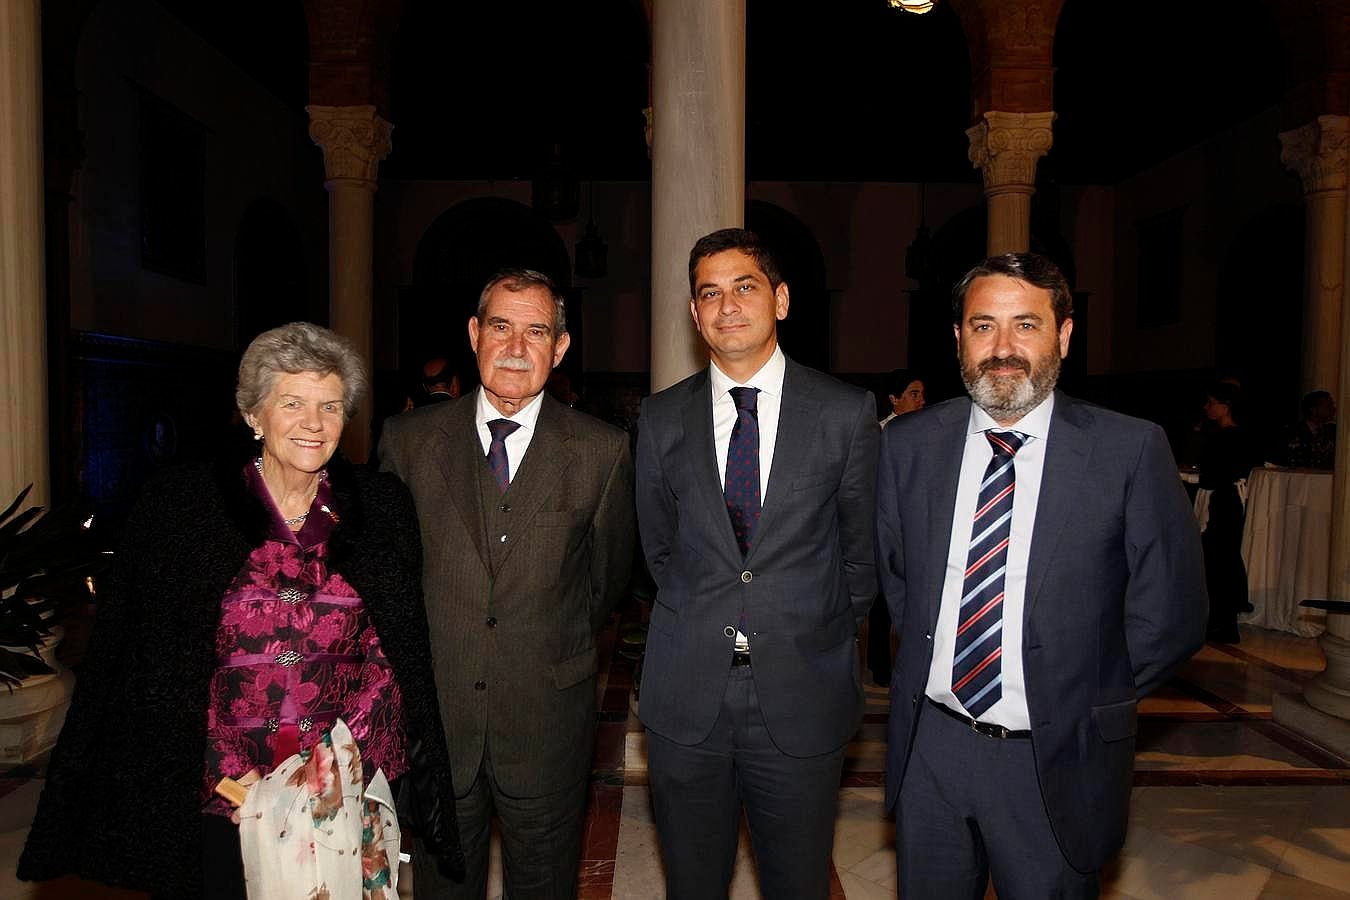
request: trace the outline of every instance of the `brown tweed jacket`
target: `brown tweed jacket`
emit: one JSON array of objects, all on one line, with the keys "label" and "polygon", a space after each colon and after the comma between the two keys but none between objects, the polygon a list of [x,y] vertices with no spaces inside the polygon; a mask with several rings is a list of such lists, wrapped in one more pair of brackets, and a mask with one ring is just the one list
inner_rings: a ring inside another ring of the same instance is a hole
[{"label": "brown tweed jacket", "polygon": [[413,492],[424,548],[424,586],[437,688],[450,747],[454,785],[462,793],[472,785],[486,751],[502,790],[515,797],[538,797],[555,792],[588,775],[595,717],[596,635],[628,584],[636,535],[631,455],[625,433],[544,396],[534,435],[505,495],[499,492],[489,473],[474,422],[476,393],[459,400],[432,405],[387,421],[381,443],[381,467],[400,476]]}]

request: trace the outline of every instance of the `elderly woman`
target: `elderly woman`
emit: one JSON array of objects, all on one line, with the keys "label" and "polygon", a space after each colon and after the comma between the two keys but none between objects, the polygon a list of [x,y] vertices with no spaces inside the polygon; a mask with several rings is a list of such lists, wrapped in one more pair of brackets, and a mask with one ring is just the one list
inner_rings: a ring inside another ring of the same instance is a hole
[{"label": "elderly woman", "polygon": [[229,805],[212,791],[221,778],[264,774],[298,751],[310,748],[339,716],[347,724],[360,751],[367,783],[377,769],[409,786],[415,825],[444,868],[454,872],[461,864],[446,746],[435,695],[420,582],[420,541],[410,496],[397,478],[351,466],[335,454],[342,429],[367,390],[367,374],[351,344],[332,332],[306,322],[267,331],[252,342],[241,360],[236,401],[257,442],[253,457],[173,470],[150,484],[134,509],[100,599],[99,621],[18,872],[21,878],[39,880],[70,874],[175,898],[244,896],[239,834]]}]

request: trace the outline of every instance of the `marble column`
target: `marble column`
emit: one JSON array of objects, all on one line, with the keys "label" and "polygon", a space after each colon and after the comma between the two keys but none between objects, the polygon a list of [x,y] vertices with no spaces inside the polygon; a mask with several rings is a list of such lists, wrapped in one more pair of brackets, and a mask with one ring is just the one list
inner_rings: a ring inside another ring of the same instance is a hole
[{"label": "marble column", "polygon": [[[379,162],[390,152],[392,125],[378,115],[374,106],[327,106],[309,105],[310,136],[323,151],[327,189],[329,193],[329,289],[330,327],[353,342],[369,367],[373,365],[372,296],[373,210]],[[348,423],[342,442],[344,453],[355,462],[365,462],[370,451],[371,397]]]},{"label": "marble column", "polygon": [[713,230],[743,225],[745,201],[744,169],[746,0],[655,0],[653,12],[652,165],[651,387],[654,392],[675,383],[706,363],[689,315],[688,254],[696,239]]},{"label": "marble column", "polygon": [[44,213],[42,149],[41,34],[39,0],[5,0],[0,3],[0,386],[0,509],[27,484],[35,484],[28,503],[46,505],[49,494],[47,374],[44,268]]},{"label": "marble column", "polygon": [[981,121],[966,131],[970,141],[969,160],[982,172],[987,205],[987,254],[991,256],[1009,252],[1023,252],[1030,249],[1031,198],[1034,193],[1037,161],[1050,149],[1053,139],[1052,134],[1053,112],[1017,113],[991,111],[984,114]]},{"label": "marble column", "polygon": [[[1344,757],[1350,758],[1350,613],[1329,612],[1326,619],[1326,632],[1318,639],[1326,659],[1326,669],[1304,687],[1302,694],[1278,694],[1272,699],[1273,720]],[[1350,603],[1350,440],[1338,440],[1334,470],[1328,582],[1328,599]],[[1350,336],[1350,302],[1338,291],[1340,344],[1338,348],[1341,361],[1350,360],[1350,348],[1345,347],[1345,339]],[[1350,365],[1341,365],[1331,386],[1338,398],[1350,397]],[[1350,246],[1344,239],[1350,231],[1343,219],[1339,231],[1342,238],[1339,272],[1344,273]],[[1317,141],[1320,146],[1324,140],[1325,120],[1341,117],[1319,117]],[[1345,178],[1342,174],[1340,203],[1343,217],[1348,212],[1344,194]],[[1340,145],[1342,173],[1345,165],[1344,133],[1342,129]],[[1312,247],[1313,217],[1309,211],[1309,254]],[[1333,122],[1328,130],[1343,126]]]},{"label": "marble column", "polygon": [[1341,348],[1341,314],[1345,253],[1347,177],[1347,139],[1350,134],[1350,115],[1320,115],[1316,121],[1279,135],[1282,146],[1281,160],[1301,177],[1305,197],[1305,278],[1303,304],[1301,391],[1334,390],[1338,377]]}]

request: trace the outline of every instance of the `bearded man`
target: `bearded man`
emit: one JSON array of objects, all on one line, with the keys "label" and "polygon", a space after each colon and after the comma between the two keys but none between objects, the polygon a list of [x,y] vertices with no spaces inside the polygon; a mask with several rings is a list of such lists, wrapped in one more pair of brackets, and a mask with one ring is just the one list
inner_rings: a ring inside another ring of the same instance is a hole
[{"label": "bearded man", "polygon": [[986,260],[966,274],[954,290],[953,308],[959,363],[969,395],[896,419],[884,432],[878,482],[878,573],[900,640],[891,692],[886,800],[896,812],[898,885],[904,898],[982,898],[991,874],[1000,898],[1095,897],[1099,870],[1122,845],[1131,788],[1138,699],[1161,685],[1204,641],[1207,608],[1199,536],[1163,432],[1158,426],[1086,404],[1054,390],[1073,326],[1070,287],[1052,261],[1031,253],[1011,253]]}]

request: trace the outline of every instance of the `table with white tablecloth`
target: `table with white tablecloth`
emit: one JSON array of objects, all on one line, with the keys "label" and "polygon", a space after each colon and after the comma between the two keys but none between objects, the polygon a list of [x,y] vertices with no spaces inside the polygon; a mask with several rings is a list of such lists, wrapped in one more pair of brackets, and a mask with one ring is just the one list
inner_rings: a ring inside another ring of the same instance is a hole
[{"label": "table with white tablecloth", "polygon": [[1309,637],[1321,634],[1325,629],[1325,612],[1300,606],[1301,601],[1328,597],[1332,491],[1332,473],[1290,469],[1256,468],[1248,477],[1245,524],[1242,543],[1242,555],[1247,571],[1252,612],[1238,617],[1241,622]]}]

